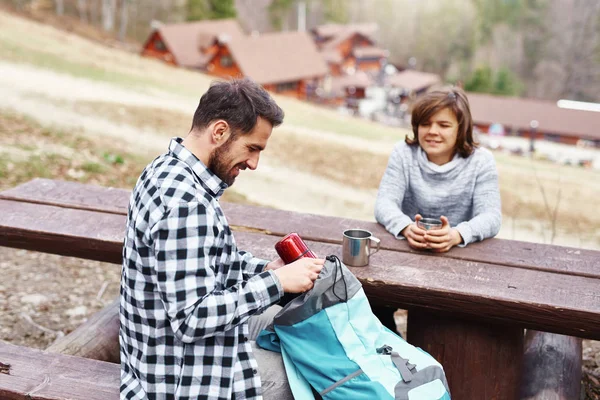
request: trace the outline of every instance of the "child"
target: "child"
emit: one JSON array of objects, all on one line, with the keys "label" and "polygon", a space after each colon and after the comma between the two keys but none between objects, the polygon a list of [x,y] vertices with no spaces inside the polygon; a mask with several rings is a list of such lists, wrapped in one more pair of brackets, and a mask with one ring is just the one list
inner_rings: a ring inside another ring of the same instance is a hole
[{"label": "child", "polygon": [[[413,137],[397,144],[390,157],[387,168],[381,181],[375,206],[375,219],[397,238],[406,240],[411,248],[436,252],[446,252],[455,246],[463,247],[470,243],[495,236],[501,227],[501,206],[497,172],[493,155],[487,149],[479,148],[473,137],[472,119],[467,97],[460,87],[427,93],[417,101],[412,112]],[[425,230],[418,227],[418,221],[424,217],[440,219],[442,223],[441,229]],[[386,326],[395,328],[392,309],[374,310]]]}]

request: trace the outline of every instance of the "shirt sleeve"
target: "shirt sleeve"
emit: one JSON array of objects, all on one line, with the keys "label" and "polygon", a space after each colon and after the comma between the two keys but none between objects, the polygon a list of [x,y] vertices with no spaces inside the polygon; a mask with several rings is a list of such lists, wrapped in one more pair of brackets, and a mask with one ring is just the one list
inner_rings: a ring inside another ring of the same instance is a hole
[{"label": "shirt sleeve", "polygon": [[396,146],[389,159],[388,164],[381,181],[378,192],[375,205],[375,219],[397,238],[404,238],[401,234],[403,229],[412,223],[412,219],[401,211],[402,203],[404,199],[407,184],[403,166],[400,146]]},{"label": "shirt sleeve", "polygon": [[[247,321],[250,316],[279,301],[284,292],[276,275],[271,271],[261,272],[248,279],[226,288],[219,286],[216,277],[217,265],[224,256],[222,252],[236,250],[230,247],[220,245],[219,235],[221,231],[214,210],[201,203],[182,203],[168,210],[151,231],[156,262],[155,268],[156,284],[174,333],[182,341],[188,343],[228,330]],[[236,263],[236,257],[232,252],[229,268],[239,268],[241,263]]]},{"label": "shirt sleeve", "polygon": [[476,179],[473,198],[473,218],[457,225],[456,228],[463,238],[463,242],[458,246],[463,247],[470,243],[493,237],[498,234],[501,226],[502,217],[501,206],[501,200],[499,188],[497,169],[492,155],[490,155],[489,162],[485,163],[478,175]]},{"label": "shirt sleeve", "polygon": [[236,261],[240,263],[244,275],[244,279],[248,279],[256,274],[261,273],[269,262],[270,261],[254,257],[251,253],[243,251],[237,250],[236,249],[235,254]]}]

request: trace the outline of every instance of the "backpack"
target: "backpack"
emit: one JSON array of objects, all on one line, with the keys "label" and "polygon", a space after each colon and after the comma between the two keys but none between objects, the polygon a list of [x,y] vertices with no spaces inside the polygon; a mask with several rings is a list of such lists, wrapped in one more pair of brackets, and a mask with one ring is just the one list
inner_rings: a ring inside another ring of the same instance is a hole
[{"label": "backpack", "polygon": [[372,312],[360,282],[336,256],[328,256],[321,272],[312,289],[292,300],[275,317],[272,325],[260,333],[257,342],[260,347],[281,353],[292,392],[296,400],[314,399],[312,388],[326,400],[372,400],[376,399],[411,400],[450,400],[450,394],[442,366],[426,352],[409,344],[405,340],[382,325]]}]

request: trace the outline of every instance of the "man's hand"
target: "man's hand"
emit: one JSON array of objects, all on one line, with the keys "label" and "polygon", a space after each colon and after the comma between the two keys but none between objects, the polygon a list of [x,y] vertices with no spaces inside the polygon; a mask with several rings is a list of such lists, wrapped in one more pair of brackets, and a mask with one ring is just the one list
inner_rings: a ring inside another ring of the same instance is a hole
[{"label": "man's hand", "polygon": [[264,271],[273,270],[275,270],[284,266],[285,265],[284,261],[280,258],[278,258],[275,260],[270,262],[265,266]]},{"label": "man's hand", "polygon": [[284,292],[289,293],[301,293],[311,289],[321,270],[325,261],[324,259],[302,258],[294,262],[276,269],[274,272],[277,276],[283,288]]},{"label": "man's hand", "polygon": [[415,221],[402,230],[401,234],[406,238],[410,247],[414,249],[422,250],[427,248],[427,243],[424,237],[426,231],[418,227],[417,224],[420,219],[422,219],[421,215],[417,214],[415,217]]},{"label": "man's hand", "polygon": [[457,229],[451,228],[447,217],[441,215],[442,227],[439,229],[425,231],[424,239],[427,244],[427,248],[431,249],[434,252],[440,253],[449,251],[453,247],[461,243],[463,239]]}]

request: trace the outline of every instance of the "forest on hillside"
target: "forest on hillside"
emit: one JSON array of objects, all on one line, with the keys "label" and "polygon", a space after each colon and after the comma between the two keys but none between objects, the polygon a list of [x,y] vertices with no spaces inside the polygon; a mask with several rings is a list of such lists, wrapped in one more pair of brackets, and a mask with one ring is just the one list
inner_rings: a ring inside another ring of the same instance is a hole
[{"label": "forest on hillside", "polygon": [[122,40],[129,38],[141,44],[157,21],[168,23],[194,20],[237,17],[246,31],[268,32],[297,29],[303,19],[306,30],[328,22],[349,23],[375,22],[379,27],[376,37],[380,46],[390,50],[390,62],[396,65],[440,74],[447,82],[461,82],[467,90],[552,100],[565,99],[600,102],[600,1],[596,0],[0,0],[23,12],[51,12],[76,18],[113,34]]}]

